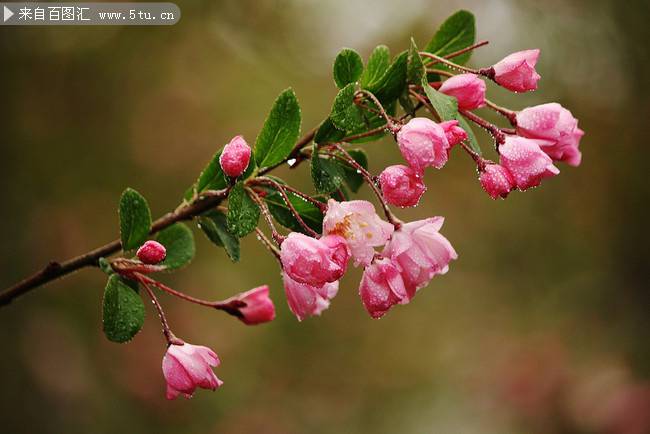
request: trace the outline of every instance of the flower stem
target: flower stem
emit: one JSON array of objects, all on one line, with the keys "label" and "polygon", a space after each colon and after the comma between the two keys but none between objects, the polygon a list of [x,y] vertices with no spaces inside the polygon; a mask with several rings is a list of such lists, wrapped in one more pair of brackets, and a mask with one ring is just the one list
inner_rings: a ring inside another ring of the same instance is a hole
[{"label": "flower stem", "polygon": [[153,291],[148,284],[138,279],[148,294],[157,312],[162,325],[163,333],[168,344],[169,345],[182,345],[185,343],[183,341],[175,336],[169,327],[167,319],[163,309]]},{"label": "flower stem", "polygon": [[424,57],[430,58],[437,61],[433,63],[442,63],[450,67],[450,68],[465,72],[479,75],[480,71],[478,70],[462,66],[452,62],[443,57],[438,56],[434,54],[426,52],[420,52],[419,54]]},{"label": "flower stem", "polygon": [[505,135],[501,129],[495,125],[467,110],[461,110],[459,113],[476,124],[481,127],[487,130],[494,138],[496,142],[497,147],[505,142]]},{"label": "flower stem", "polygon": [[259,196],[255,191],[247,187],[246,189],[251,197],[256,203],[260,209],[263,216],[268,225],[271,230],[273,240],[279,245],[281,245],[285,238],[285,237],[278,232],[274,223],[271,215],[267,205]]},{"label": "flower stem", "polygon": [[513,111],[498,105],[491,101],[486,99],[485,101],[487,106],[500,114],[506,118],[507,118],[513,127],[516,127],[517,123],[516,118],[517,112]]}]

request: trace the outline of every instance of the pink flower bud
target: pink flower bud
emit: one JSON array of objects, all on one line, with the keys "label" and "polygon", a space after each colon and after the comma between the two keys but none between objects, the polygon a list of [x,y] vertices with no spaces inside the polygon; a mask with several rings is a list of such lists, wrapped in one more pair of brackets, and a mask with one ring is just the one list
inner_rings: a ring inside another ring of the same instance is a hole
[{"label": "pink flower bud", "polygon": [[324,284],[321,286],[314,286],[301,283],[294,280],[285,272],[283,272],[283,281],[289,307],[300,322],[309,316],[320,315],[322,311],[328,308],[331,300],[338,292],[339,281]]},{"label": "pink flower bud", "polygon": [[365,268],[359,288],[359,294],[366,309],[372,317],[376,319],[382,317],[394,304],[404,304],[409,302],[409,298],[399,269],[389,259],[384,258],[380,259],[375,259],[372,264]]},{"label": "pink flower bud", "polygon": [[234,299],[242,301],[246,303],[245,307],[238,308],[240,314],[239,319],[247,325],[254,325],[272,321],[275,317],[275,310],[274,305],[269,296],[269,286],[264,285],[234,296]]},{"label": "pink flower bud", "polygon": [[243,174],[249,165],[251,153],[251,149],[242,136],[235,136],[224,148],[220,156],[219,161],[222,169],[227,176],[235,178]]},{"label": "pink flower bud", "polygon": [[524,92],[537,89],[537,83],[541,76],[536,72],[535,68],[540,52],[539,48],[517,52],[509,55],[491,67],[494,72],[494,81],[506,89],[516,92]]},{"label": "pink flower bud", "polygon": [[449,143],[450,147],[452,147],[455,145],[468,138],[468,134],[464,129],[459,126],[459,122],[456,120],[449,121],[444,121],[439,124],[443,129]]},{"label": "pink flower bud", "polygon": [[450,145],[443,129],[440,125],[427,118],[418,117],[412,119],[405,125],[400,130],[397,135],[397,140],[400,151],[405,159],[414,170],[421,172],[427,167],[432,166],[439,169],[442,168],[448,159],[448,152]]},{"label": "pink flower bud", "polygon": [[328,203],[328,208],[323,221],[323,234],[338,235],[346,240],[356,267],[360,264],[369,265],[375,253],[374,247],[383,246],[390,237],[394,229],[393,225],[380,219],[371,203],[363,200],[357,200],[340,202],[330,199]]},{"label": "pink flower bud", "polygon": [[466,74],[461,74],[451,77],[444,81],[439,90],[442,93],[456,98],[458,102],[458,108],[461,110],[473,110],[485,106],[486,83],[480,77],[474,74],[468,73]]},{"label": "pink flower bud", "polygon": [[559,174],[559,169],[553,165],[552,159],[541,150],[539,145],[535,140],[524,138],[517,136],[506,136],[505,143],[499,147],[500,157],[500,163],[511,174],[516,186],[521,190],[525,190],[529,188],[538,186],[542,179],[554,176]]},{"label": "pink flower bud", "polygon": [[187,399],[191,397],[197,387],[215,390],[224,383],[216,376],[211,367],[216,367],[220,364],[220,360],[214,351],[204,346],[198,346],[185,343],[181,345],[173,344],[169,346],[163,359],[162,366],[164,376],[167,383],[167,391],[166,395],[167,399],[174,399],[179,395],[184,395]]},{"label": "pink flower bud", "polygon": [[145,264],[157,264],[164,260],[166,256],[166,248],[160,243],[156,241],[150,240],[147,241],[137,250],[136,255],[141,262]]},{"label": "pink flower bud", "polygon": [[379,176],[379,181],[383,196],[387,203],[397,206],[404,207],[411,207],[417,205],[426,188],[419,174],[410,167],[403,165],[394,165],[386,168]]},{"label": "pink flower bud", "polygon": [[314,286],[321,286],[326,283],[335,281],[342,277],[347,268],[347,263],[350,255],[344,238],[336,235],[319,240],[297,232],[293,232],[282,242],[280,256],[283,269],[294,281]]},{"label": "pink flower bud", "polygon": [[487,164],[479,176],[479,180],[483,188],[493,199],[502,198],[506,198],[510,191],[515,188],[515,184],[511,174],[503,166],[496,164]]},{"label": "pink flower bud", "polygon": [[549,103],[527,108],[516,114],[517,128],[517,134],[526,138],[536,139],[542,150],[555,161],[563,161],[572,166],[578,166],[581,161],[581,153],[578,148],[580,140],[584,133],[578,126],[578,120],[574,118],[570,111],[564,108],[559,103]]},{"label": "pink flower bud", "polygon": [[410,300],[414,296],[417,290],[427,285],[435,275],[444,274],[448,271],[448,265],[451,260],[457,259],[457,253],[447,239],[439,233],[444,221],[444,217],[435,217],[403,224],[393,235],[383,251],[382,255],[391,259],[392,263],[402,270],[401,274]]}]

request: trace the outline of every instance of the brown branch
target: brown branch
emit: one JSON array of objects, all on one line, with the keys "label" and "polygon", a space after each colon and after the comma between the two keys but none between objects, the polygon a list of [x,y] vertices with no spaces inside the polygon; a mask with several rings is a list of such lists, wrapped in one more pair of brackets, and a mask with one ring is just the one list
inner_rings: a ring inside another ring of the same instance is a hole
[{"label": "brown branch", "polygon": [[[39,271],[17,283],[0,294],[0,306],[8,304],[16,298],[40,286],[85,267],[92,266],[98,266],[99,259],[121,251],[121,240],[115,240],[111,242],[77,257],[61,262],[52,261]],[[189,204],[165,215],[154,222],[150,234],[154,234],[177,222],[191,219],[216,206],[227,196],[228,189],[216,191],[207,192]]]}]

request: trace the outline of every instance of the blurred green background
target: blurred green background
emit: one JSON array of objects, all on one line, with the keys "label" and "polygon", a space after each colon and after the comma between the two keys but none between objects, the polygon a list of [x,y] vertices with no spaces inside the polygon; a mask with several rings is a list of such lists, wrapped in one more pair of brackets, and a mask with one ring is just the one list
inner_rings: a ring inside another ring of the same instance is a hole
[{"label": "blurred green background", "polygon": [[[189,342],[212,346],[223,359],[217,373],[226,383],[215,393],[199,391],[192,400],[165,401],[161,362],[165,347],[155,313],[150,309],[144,329],[129,345],[110,344],[101,333],[101,300],[105,277],[97,270],[85,270],[39,290],[0,310],[0,432],[13,433],[408,433],[596,433],[637,434],[650,433],[650,352],[647,122],[650,116],[649,2],[601,0],[395,1],[236,0],[211,2],[179,1],[183,19],[174,27],[0,27],[1,120],[0,137],[1,208],[0,286],[6,287],[49,260],[74,256],[117,237],[116,205],[121,191],[129,185],[147,196],[156,216],[171,210],[215,150],[239,133],[252,143],[277,93],[293,85],[303,108],[303,131],[317,123],[328,114],[336,90],[331,77],[331,61],[343,45],[367,55],[376,44],[386,43],[394,54],[406,48],[411,34],[422,47],[445,17],[462,7],[477,14],[478,37],[492,42],[474,54],[472,65],[486,66],[515,50],[536,47],[543,49],[538,69],[543,77],[538,92],[516,96],[491,86],[490,98],[514,109],[554,100],[571,109],[585,131],[582,167],[560,166],[562,174],[534,191],[513,194],[505,201],[492,202],[479,186],[471,160],[456,149],[444,171],[428,171],[426,200],[418,209],[398,212],[404,220],[445,215],[444,232],[461,256],[447,275],[438,277],[407,306],[396,308],[379,321],[369,319],[357,296],[358,269],[345,277],[339,294],[324,315],[298,323],[287,308],[276,263],[250,235],[242,244],[242,263],[233,265],[197,231],[198,255],[192,266],[164,279],[175,287],[205,298],[221,298],[268,282],[279,314],[271,324],[250,328],[224,315],[161,296],[174,331]],[[401,159],[395,145],[389,140],[366,145],[373,173]],[[295,185],[311,186],[306,168],[277,172]]]}]

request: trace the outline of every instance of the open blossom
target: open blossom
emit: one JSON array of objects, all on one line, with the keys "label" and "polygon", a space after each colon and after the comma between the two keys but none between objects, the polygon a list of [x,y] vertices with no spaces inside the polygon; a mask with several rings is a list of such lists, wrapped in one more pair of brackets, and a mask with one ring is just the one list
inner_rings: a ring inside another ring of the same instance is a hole
[{"label": "open blossom", "polygon": [[404,207],[411,207],[417,205],[426,188],[420,176],[416,171],[409,167],[404,165],[394,165],[386,168],[379,176],[379,181],[383,196],[387,203],[397,206]]},{"label": "open blossom", "polygon": [[447,239],[439,233],[444,221],[444,217],[434,217],[404,224],[395,232],[383,251],[382,255],[391,259],[391,261],[401,269],[401,273],[409,298],[413,297],[417,290],[427,285],[435,275],[444,274],[448,271],[449,261],[457,259],[457,253]]},{"label": "open blossom", "polygon": [[534,49],[516,52],[507,56],[492,67],[494,71],[494,79],[498,84],[507,89],[516,92],[524,92],[537,89],[537,83],[541,76],[536,72],[535,67],[540,53],[540,49]]},{"label": "open blossom", "polygon": [[346,241],[356,266],[360,265],[369,265],[375,253],[374,247],[383,246],[390,237],[394,230],[393,225],[383,220],[376,214],[374,206],[369,201],[358,200],[339,202],[329,199],[328,206],[323,222],[323,233],[342,236]]},{"label": "open blossom", "polygon": [[401,274],[400,269],[396,266],[387,258],[375,259],[369,266],[365,268],[359,288],[359,294],[365,308],[373,318],[381,318],[394,304],[404,304],[409,302],[409,298]]},{"label": "open blossom", "polygon": [[220,165],[225,174],[233,178],[238,177],[243,174],[249,165],[251,153],[251,149],[242,136],[235,136],[224,148],[222,153],[219,159]]},{"label": "open blossom", "polygon": [[406,125],[404,125],[397,134],[397,140],[400,151],[405,159],[414,170],[421,172],[427,167],[432,166],[439,169],[443,167],[448,159],[448,152],[450,145],[444,130],[440,125],[427,118],[419,117],[411,119]]},{"label": "open blossom", "polygon": [[440,92],[456,98],[458,102],[458,108],[461,110],[473,110],[485,106],[486,83],[480,77],[475,74],[468,73],[466,74],[460,74],[449,78],[443,82],[439,89]]},{"label": "open blossom", "polygon": [[157,264],[164,260],[166,256],[166,248],[159,242],[152,240],[147,241],[137,250],[136,255],[141,262],[145,264]]},{"label": "open blossom", "polygon": [[282,243],[280,257],[283,269],[294,280],[305,284],[321,286],[325,283],[335,281],[342,277],[347,268],[347,263],[350,255],[345,238],[338,235],[332,235],[317,239],[308,236],[301,233],[291,232]]},{"label": "open blossom", "polygon": [[506,136],[505,143],[499,147],[500,157],[500,164],[511,174],[516,186],[521,190],[525,190],[529,188],[538,186],[544,178],[552,177],[559,174],[559,169],[553,165],[552,159],[540,149],[540,147],[535,140],[524,138],[517,136]]},{"label": "open blossom", "polygon": [[563,161],[572,166],[578,166],[581,161],[581,153],[578,148],[580,140],[584,133],[578,126],[578,120],[574,118],[571,112],[557,103],[549,103],[523,109],[516,115],[517,131],[518,135],[536,140],[543,151],[555,161]]},{"label": "open blossom", "polygon": [[247,304],[243,307],[238,308],[240,315],[238,318],[247,325],[254,325],[272,321],[275,317],[275,308],[273,303],[269,296],[269,286],[264,285],[237,295],[232,298],[242,301]]},{"label": "open blossom", "polygon": [[173,344],[169,346],[163,359],[162,366],[164,376],[167,383],[167,390],[166,395],[167,399],[173,399],[180,395],[190,398],[197,387],[215,390],[224,383],[213,372],[212,367],[216,367],[221,363],[216,353],[209,348],[204,346],[198,346],[185,343],[181,345]]},{"label": "open blossom", "polygon": [[488,164],[481,172],[479,176],[479,180],[483,188],[493,199],[504,198],[516,187],[512,176],[508,170],[502,166],[497,164]]},{"label": "open blossom", "polygon": [[338,292],[339,282],[337,281],[325,284],[321,286],[314,286],[298,282],[294,280],[285,272],[283,272],[283,281],[289,307],[300,322],[309,316],[320,315],[322,311],[328,308],[331,300]]},{"label": "open blossom", "polygon": [[456,120],[452,120],[448,121],[444,121],[439,124],[443,129],[447,138],[450,148],[462,141],[468,139],[468,134],[464,129],[459,126],[459,122]]}]

